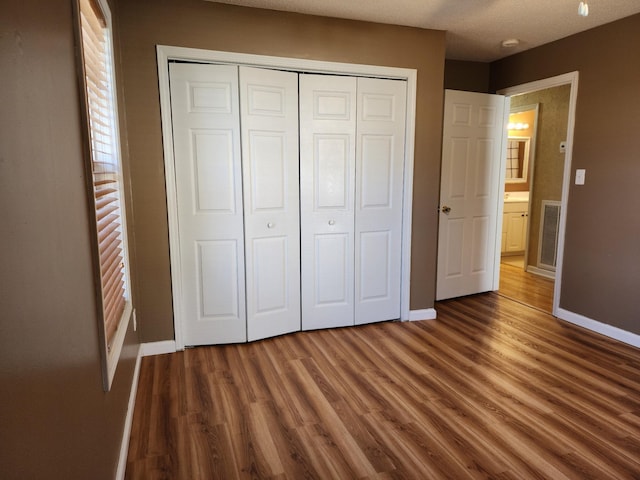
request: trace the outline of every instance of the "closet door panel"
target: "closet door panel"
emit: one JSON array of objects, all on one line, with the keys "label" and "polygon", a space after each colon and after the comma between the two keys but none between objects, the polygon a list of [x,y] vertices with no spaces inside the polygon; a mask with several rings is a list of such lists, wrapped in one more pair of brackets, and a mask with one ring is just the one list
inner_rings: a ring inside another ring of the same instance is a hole
[{"label": "closet door panel", "polygon": [[315,301],[317,305],[347,305],[351,302],[349,296],[352,291],[348,283],[353,280],[350,271],[351,267],[346,261],[352,257],[348,251],[350,237],[346,234],[336,234],[326,233],[315,236],[315,267],[316,279]]},{"label": "closet door panel", "polygon": [[391,292],[390,288],[392,284],[390,277],[390,273],[394,267],[390,263],[392,258],[391,245],[391,236],[389,231],[375,231],[371,232],[363,232],[360,237],[360,254],[361,258],[370,260],[360,262],[359,279],[360,277],[360,301],[363,302],[383,300],[389,300]]},{"label": "closet door panel", "polygon": [[256,315],[259,315],[278,312],[283,314],[287,314],[288,304],[288,289],[289,281],[287,273],[288,252],[287,237],[266,237],[253,239],[252,244],[253,270],[250,274],[255,283],[255,288],[253,301]]},{"label": "closet door panel", "polygon": [[180,304],[184,345],[246,342],[245,290],[242,197],[242,185],[240,163],[240,137],[238,87],[238,70],[235,66],[171,64],[170,69],[173,137],[180,246],[178,252],[171,252],[180,258]]},{"label": "closet door panel", "polygon": [[343,211],[348,209],[348,202],[353,198],[352,194],[348,191],[350,174],[349,167],[353,165],[353,160],[350,156],[351,151],[350,147],[353,143],[353,139],[348,135],[330,135],[316,134],[313,139],[313,151],[314,161],[312,166],[314,177],[313,183],[315,192],[314,205],[314,211],[339,209]]},{"label": "closet door panel", "polygon": [[245,217],[245,245],[247,312],[247,335],[249,341],[300,330],[300,252],[298,114],[298,75],[294,73],[246,67],[240,67],[240,89],[243,185]]},{"label": "closet door panel", "polygon": [[393,146],[394,138],[389,135],[362,135],[361,140],[362,155],[360,176],[361,182],[361,209],[376,208],[391,209],[391,195],[393,191],[394,174],[393,169]]},{"label": "closet door panel", "polygon": [[404,159],[406,102],[406,82],[402,81],[363,78],[358,78],[358,127],[356,158],[355,257],[355,323],[359,324],[400,318],[401,263]]},{"label": "closet door panel", "polygon": [[300,154],[302,277],[302,329],[313,329],[353,325],[354,319],[354,204],[355,170],[356,94],[356,78],[318,75],[300,75]]},{"label": "closet door panel", "polygon": [[238,248],[238,242],[234,240],[218,240],[216,241],[205,241],[197,242],[197,256],[196,263],[199,267],[200,284],[198,292],[202,299],[202,318],[228,317],[235,318],[239,315],[238,274],[237,264],[240,260],[239,256],[243,254]]},{"label": "closet door panel", "polygon": [[250,210],[252,214],[263,212],[267,214],[276,212],[283,213],[287,207],[285,198],[287,186],[286,169],[287,171],[286,141],[285,134],[278,132],[250,131],[248,140],[250,157],[250,165],[248,169],[251,175],[250,184],[251,191],[249,196],[251,199]]}]

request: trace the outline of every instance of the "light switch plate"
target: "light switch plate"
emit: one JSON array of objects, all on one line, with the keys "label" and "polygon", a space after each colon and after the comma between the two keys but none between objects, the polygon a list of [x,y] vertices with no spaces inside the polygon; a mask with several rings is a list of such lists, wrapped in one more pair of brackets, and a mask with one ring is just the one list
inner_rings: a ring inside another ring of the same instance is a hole
[{"label": "light switch plate", "polygon": [[583,185],[585,184],[585,180],[586,170],[584,169],[576,169],[575,180],[575,184],[578,185]]}]

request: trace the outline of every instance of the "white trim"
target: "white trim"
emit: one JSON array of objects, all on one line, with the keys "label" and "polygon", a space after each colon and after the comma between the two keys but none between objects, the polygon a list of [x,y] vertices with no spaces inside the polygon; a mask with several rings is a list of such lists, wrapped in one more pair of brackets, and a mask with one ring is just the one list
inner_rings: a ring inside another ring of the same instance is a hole
[{"label": "white trim", "polygon": [[555,272],[553,271],[542,269],[538,267],[530,265],[526,267],[526,271],[530,273],[550,279],[555,280],[556,276],[555,277]]},{"label": "white trim", "polygon": [[401,268],[401,320],[410,320],[410,289],[411,255],[412,216],[413,182],[414,160],[415,121],[417,98],[416,94],[417,84],[416,70],[407,70],[407,84],[405,146],[405,160],[403,194],[403,206]]},{"label": "white trim", "polygon": [[496,92],[499,94],[507,96],[512,96],[524,93],[527,93],[573,83],[578,77],[578,72],[576,71],[547,78],[523,84],[505,88]]},{"label": "white trim", "polygon": [[176,280],[182,278],[178,229],[177,196],[175,181],[174,152],[172,128],[169,74],[169,52],[158,46],[157,51],[159,90],[161,109],[161,124],[163,141],[166,195],[167,195],[167,211],[169,230],[170,256],[171,280],[174,311],[174,337],[178,350],[184,350],[184,344],[181,322],[182,312],[182,282]]},{"label": "white trim", "polygon": [[142,357],[176,352],[175,341],[159,341],[161,342],[144,343],[139,345],[130,392],[121,445],[115,480],[124,480],[133,419],[136,398]]},{"label": "white trim", "polygon": [[[157,45],[158,67],[165,66],[169,60],[176,60],[211,63],[241,64],[246,66],[265,67],[294,70],[298,72],[313,73],[343,74],[361,76],[408,80],[412,79],[415,83],[417,73],[416,69],[359,64],[334,62],[250,54],[161,45]],[[165,74],[168,79],[168,65]],[[165,63],[160,63],[161,58]]]},{"label": "white trim", "polygon": [[124,311],[119,321],[116,332],[113,337],[112,342],[112,347],[110,351],[107,348],[106,357],[106,363],[108,384],[105,384],[105,391],[109,391],[111,387],[119,361],[124,342],[129,325],[131,316],[133,315],[133,307],[131,302],[128,299],[125,303]]},{"label": "white trim", "polygon": [[168,340],[166,341],[162,341],[146,343],[141,344],[141,355],[142,357],[174,353],[177,351],[176,342],[172,340]]},{"label": "white trim", "polygon": [[131,387],[122,438],[118,464],[116,474],[116,480],[124,480],[125,476],[132,425],[134,411],[138,385],[141,361],[141,346],[138,346],[138,350]]},{"label": "white trim", "polygon": [[408,320],[410,321],[433,320],[437,318],[437,314],[435,308],[428,308],[430,309],[414,310],[410,310]]},{"label": "white trim", "polygon": [[621,329],[560,308],[559,308],[556,316],[560,319],[608,337],[636,347],[640,348],[640,335],[629,332]]},{"label": "white trim", "polygon": [[555,281],[552,313],[559,318],[563,260],[564,255],[568,197],[571,178],[571,168],[573,152],[573,145],[578,88],[579,72],[572,72],[500,90],[498,93],[509,96],[531,92],[568,84],[571,86],[570,93],[566,144],[565,163],[564,168],[560,218],[558,237]]},{"label": "white trim", "polygon": [[403,201],[403,219],[401,299],[400,312],[401,320],[408,320],[410,316],[410,277],[413,180],[417,86],[417,69],[343,63],[248,54],[159,45],[157,45],[157,55],[160,99],[169,231],[172,290],[174,310],[175,344],[178,350],[184,350],[184,342],[182,334],[183,301],[180,279],[182,275],[180,265],[176,190],[171,119],[168,61],[176,60],[202,62],[239,64],[260,67],[287,69],[302,72],[324,73],[407,80],[407,110],[405,140],[405,167]]},{"label": "white trim", "polygon": [[501,148],[500,163],[498,183],[497,215],[496,219],[494,263],[493,274],[493,281],[492,290],[496,291],[499,290],[500,278],[500,261],[502,246],[502,236],[505,188],[506,164],[508,137],[507,123],[508,125],[510,110],[510,97],[505,96],[503,106],[503,134],[501,140]]},{"label": "white trim", "polygon": [[[111,127],[113,155],[117,163],[117,178],[120,233],[122,242],[120,247],[124,269],[123,273],[125,306],[122,315],[118,320],[117,329],[109,349],[106,340],[106,333],[100,334],[103,378],[103,387],[105,391],[110,391],[119,361],[121,352],[133,309],[131,298],[131,285],[129,255],[129,245],[127,225],[127,198],[124,179],[120,137],[118,91],[116,80],[114,37],[111,12],[108,0],[97,0],[97,6],[105,21],[105,35],[106,49],[104,53],[106,58],[105,72],[107,79],[107,85],[106,92],[108,96],[109,110],[112,123]],[[77,5],[78,23],[80,30],[82,30],[81,7],[79,2]],[[100,316],[100,328],[105,329],[105,316],[103,311]],[[91,136],[92,130],[90,116],[87,119],[88,130],[87,134]],[[101,298],[104,305],[104,294],[100,277],[99,285]],[[80,32],[79,43],[84,44],[82,31]],[[100,254],[97,248],[94,253],[99,260]],[[84,57],[81,62],[86,67]],[[86,84],[83,88],[87,96]],[[94,203],[91,208],[97,210]],[[95,198],[93,192],[90,198]],[[89,100],[86,98],[87,108]]]}]

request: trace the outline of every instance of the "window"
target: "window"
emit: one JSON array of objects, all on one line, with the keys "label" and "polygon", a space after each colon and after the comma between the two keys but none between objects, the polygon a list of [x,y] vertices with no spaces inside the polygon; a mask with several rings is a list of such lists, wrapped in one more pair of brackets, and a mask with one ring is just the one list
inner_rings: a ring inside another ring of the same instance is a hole
[{"label": "window", "polygon": [[99,0],[79,0],[79,25],[81,52],[81,76],[84,93],[83,97],[86,116],[89,157],[87,171],[91,179],[90,185],[91,201],[94,207],[91,216],[95,222],[96,270],[100,323],[99,328],[103,349],[103,373],[105,390],[109,390],[115,373],[132,309],[129,290],[124,202],[117,122],[110,15],[106,2]]}]

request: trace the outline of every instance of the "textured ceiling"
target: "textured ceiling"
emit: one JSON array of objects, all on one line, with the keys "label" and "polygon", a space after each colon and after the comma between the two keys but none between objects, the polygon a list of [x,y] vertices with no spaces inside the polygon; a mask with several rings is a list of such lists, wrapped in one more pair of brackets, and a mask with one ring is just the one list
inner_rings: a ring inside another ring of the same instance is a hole
[{"label": "textured ceiling", "polygon": [[[221,3],[375,22],[447,31],[447,58],[452,59],[488,62],[562,38],[640,12],[640,0],[589,0],[589,17],[578,16],[579,0],[268,0],[215,0]],[[516,38],[522,43],[517,47],[509,49],[501,47],[501,40]]]}]

